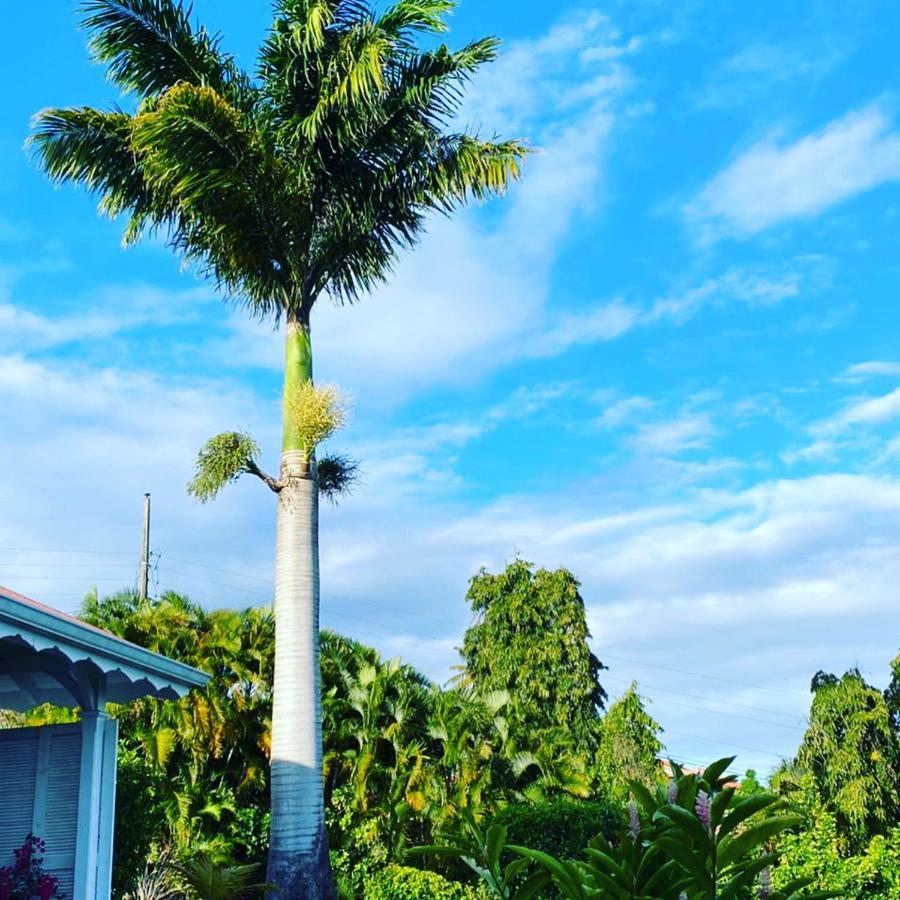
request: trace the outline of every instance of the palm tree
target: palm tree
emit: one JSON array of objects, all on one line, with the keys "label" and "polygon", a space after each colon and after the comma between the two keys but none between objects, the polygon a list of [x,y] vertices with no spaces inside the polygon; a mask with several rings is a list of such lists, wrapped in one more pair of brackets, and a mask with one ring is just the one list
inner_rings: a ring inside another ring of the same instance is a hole
[{"label": "palm tree", "polygon": [[81,8],[94,58],[107,65],[110,79],[134,99],[133,110],[49,109],[37,115],[31,143],[39,162],[52,180],[77,182],[98,196],[104,214],[126,214],[125,244],[161,232],[178,255],[215,281],[223,294],[256,315],[285,325],[285,371],[281,468],[277,478],[263,472],[257,463],[258,447],[250,436],[234,433],[214,437],[201,451],[193,492],[209,500],[225,483],[246,472],[257,476],[277,494],[275,681],[271,762],[272,820],[268,877],[290,898],[333,896],[324,826],[318,647],[318,492],[340,489],[349,473],[339,458],[316,464],[315,447],[339,423],[332,397],[314,391],[310,315],[321,295],[350,303],[385,279],[398,251],[413,244],[433,210],[448,213],[471,199],[500,193],[517,174],[526,151],[520,142],[488,140],[453,128],[466,80],[497,54],[497,40],[481,38],[454,52],[442,44],[420,51],[416,40],[442,31],[456,0],[398,0],[380,12],[372,0],[275,0],[275,17],[254,78],[241,71],[214,36],[190,23],[189,10],[178,0],[83,0]]}]

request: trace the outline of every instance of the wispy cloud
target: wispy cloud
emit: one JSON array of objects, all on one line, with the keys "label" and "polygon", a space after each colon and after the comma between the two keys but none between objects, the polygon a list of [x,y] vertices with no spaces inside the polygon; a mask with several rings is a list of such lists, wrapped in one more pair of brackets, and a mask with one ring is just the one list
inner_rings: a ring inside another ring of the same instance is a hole
[{"label": "wispy cloud", "polygon": [[615,300],[609,303],[592,308],[580,313],[565,314],[552,323],[545,333],[535,335],[532,340],[528,355],[539,357],[548,356],[556,356],[576,346],[604,342],[620,337],[640,322],[641,314],[637,308],[621,300]]},{"label": "wispy cloud", "polygon": [[634,396],[619,399],[607,405],[600,417],[595,422],[600,428],[607,429],[616,428],[624,425],[631,424],[636,417],[653,408],[654,404],[649,398],[642,396]]},{"label": "wispy cloud", "polygon": [[787,87],[819,82],[847,57],[849,47],[830,31],[827,35],[815,35],[798,42],[775,43],[770,41],[756,41],[747,45],[715,66],[706,83],[698,90],[694,91],[692,99],[697,106],[704,109],[722,109],[740,106],[746,109],[754,100],[769,109],[777,100],[777,93],[790,96]]},{"label": "wispy cloud", "polygon": [[747,149],[708,182],[697,197],[684,209],[688,220],[707,240],[725,236],[748,237],[783,222],[815,216],[834,205],[888,181],[900,179],[900,137],[887,113],[877,104],[847,113],[820,130],[793,142],[785,142],[776,133]]},{"label": "wispy cloud", "polygon": [[880,425],[900,417],[900,387],[886,394],[872,397],[854,398],[835,416],[815,426],[815,431],[826,434],[839,433],[856,426]]},{"label": "wispy cloud", "polygon": [[850,365],[836,380],[840,381],[857,382],[880,376],[900,377],[900,362],[872,360]]},{"label": "wispy cloud", "polygon": [[108,287],[92,295],[88,304],[78,306],[70,312],[58,311],[72,305],[64,300],[59,300],[54,304],[55,314],[49,315],[37,312],[22,304],[3,299],[0,292],[0,351],[11,351],[24,345],[33,351],[56,349],[71,345],[92,342],[148,326],[162,327],[194,320],[200,316],[199,307],[214,301],[212,288],[200,287],[168,292],[146,284],[133,284]]},{"label": "wispy cloud", "polygon": [[687,450],[704,448],[709,444],[716,432],[708,414],[686,412],[671,420],[642,424],[631,441],[642,452],[660,455],[676,454]]}]

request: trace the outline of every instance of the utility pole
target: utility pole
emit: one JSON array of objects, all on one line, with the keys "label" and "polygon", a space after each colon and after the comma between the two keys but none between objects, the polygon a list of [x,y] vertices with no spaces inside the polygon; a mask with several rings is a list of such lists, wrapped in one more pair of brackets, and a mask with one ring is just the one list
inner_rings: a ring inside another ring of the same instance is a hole
[{"label": "utility pole", "polygon": [[148,596],[149,572],[150,538],[150,493],[145,493],[144,497],[143,518],[143,530],[142,547],[139,582],[139,596],[141,600],[146,600]]}]

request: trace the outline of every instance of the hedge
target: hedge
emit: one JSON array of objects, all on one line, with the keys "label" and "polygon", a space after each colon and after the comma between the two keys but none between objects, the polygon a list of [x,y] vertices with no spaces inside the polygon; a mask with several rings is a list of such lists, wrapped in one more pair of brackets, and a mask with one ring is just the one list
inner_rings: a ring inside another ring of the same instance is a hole
[{"label": "hedge", "polygon": [[560,799],[538,804],[519,804],[508,806],[495,817],[494,822],[506,826],[508,843],[527,847],[547,853],[557,858],[581,858],[591,839],[599,833],[611,839],[624,824],[623,812],[618,808],[602,802]]},{"label": "hedge", "polygon": [[397,865],[390,865],[370,876],[365,882],[363,900],[482,900],[484,894],[477,888],[450,881],[433,872]]}]

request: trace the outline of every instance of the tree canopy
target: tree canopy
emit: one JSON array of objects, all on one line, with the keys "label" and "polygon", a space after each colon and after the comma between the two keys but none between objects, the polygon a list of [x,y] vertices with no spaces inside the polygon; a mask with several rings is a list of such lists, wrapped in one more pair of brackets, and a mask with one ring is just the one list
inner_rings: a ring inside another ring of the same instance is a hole
[{"label": "tree canopy", "polygon": [[797,756],[798,769],[811,775],[826,808],[836,815],[839,828],[858,846],[874,835],[883,833],[900,815],[900,742],[884,695],[866,682],[858,670],[852,669],[839,678],[819,673],[813,680],[814,693],[809,718],[809,724]]},{"label": "tree canopy", "polygon": [[589,632],[578,580],[567,570],[538,569],[522,560],[516,560],[496,575],[482,569],[470,582],[467,599],[477,620],[466,632],[462,648],[466,678],[482,693],[501,690],[510,692],[510,718],[529,734],[550,731],[570,736],[580,745],[592,744],[596,740],[599,717],[607,696],[597,677],[603,667],[588,645]]}]

